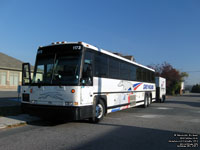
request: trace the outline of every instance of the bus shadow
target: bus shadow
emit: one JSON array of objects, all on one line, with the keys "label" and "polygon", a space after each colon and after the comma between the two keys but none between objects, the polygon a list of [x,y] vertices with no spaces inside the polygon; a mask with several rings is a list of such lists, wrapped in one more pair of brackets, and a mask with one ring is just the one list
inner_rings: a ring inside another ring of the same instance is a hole
[{"label": "bus shadow", "polygon": [[30,122],[26,123],[29,125],[36,126],[47,126],[48,127],[55,126],[68,123],[70,121],[66,122],[68,121],[51,121],[40,119],[42,120],[32,121],[34,122]]},{"label": "bus shadow", "polygon": [[193,98],[197,97],[198,98],[199,97],[200,99],[200,94],[198,93],[193,93],[194,94],[181,95],[184,97],[195,97]]},{"label": "bus shadow", "polygon": [[63,124],[71,123],[76,122],[83,122],[87,123],[88,121],[86,120],[74,121],[70,119],[52,119],[54,118],[49,119],[43,118],[39,118],[39,119],[35,121],[27,122],[28,125],[41,126],[55,126]]},{"label": "bus shadow", "polygon": [[163,130],[146,128],[140,127],[122,125],[118,125],[106,123],[100,123],[97,126],[106,128],[104,127],[108,126],[113,128],[107,132],[103,132],[86,143],[80,144],[70,149],[77,150],[94,150],[92,149],[99,150],[108,150],[106,149],[114,150],[118,149],[133,150],[133,149],[140,150],[146,150],[144,149],[152,150],[156,150],[154,149],[160,150],[177,149],[177,145],[181,143],[177,143],[169,142],[175,140],[180,140],[180,137],[175,137],[174,134],[186,135],[185,133],[168,131]]},{"label": "bus shadow", "polygon": [[72,123],[90,123],[92,122],[88,120],[90,119],[78,120],[77,121],[70,119],[47,119],[41,118],[35,121],[28,122],[27,124],[37,126],[55,126],[63,124]]},{"label": "bus shadow", "polygon": [[200,107],[200,102],[194,102],[184,101],[180,101],[171,100],[164,102],[170,104],[170,103],[173,104],[182,104],[187,105],[193,107]]},{"label": "bus shadow", "polygon": [[0,100],[0,116],[4,117],[7,116],[18,115],[22,113],[21,110],[21,108],[20,99],[19,99],[15,97],[1,97]]}]

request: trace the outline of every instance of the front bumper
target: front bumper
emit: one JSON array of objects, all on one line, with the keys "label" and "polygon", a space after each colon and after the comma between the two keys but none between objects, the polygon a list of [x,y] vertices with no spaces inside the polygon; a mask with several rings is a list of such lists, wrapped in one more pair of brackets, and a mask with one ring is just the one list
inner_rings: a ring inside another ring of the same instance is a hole
[{"label": "front bumper", "polygon": [[53,119],[54,117],[58,118],[74,120],[79,120],[88,118],[92,117],[93,113],[92,114],[93,110],[92,104],[91,106],[81,106],[77,107],[71,106],[58,106],[40,105],[24,103],[21,103],[21,105],[22,111],[31,115],[33,115],[41,117],[46,117],[51,118]]}]

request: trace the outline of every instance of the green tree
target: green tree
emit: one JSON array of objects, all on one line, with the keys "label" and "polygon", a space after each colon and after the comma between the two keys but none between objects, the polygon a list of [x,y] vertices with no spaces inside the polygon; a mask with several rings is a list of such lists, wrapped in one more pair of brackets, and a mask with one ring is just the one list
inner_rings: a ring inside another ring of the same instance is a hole
[{"label": "green tree", "polygon": [[200,93],[200,85],[198,84],[197,84],[193,86],[191,92],[196,93]]}]

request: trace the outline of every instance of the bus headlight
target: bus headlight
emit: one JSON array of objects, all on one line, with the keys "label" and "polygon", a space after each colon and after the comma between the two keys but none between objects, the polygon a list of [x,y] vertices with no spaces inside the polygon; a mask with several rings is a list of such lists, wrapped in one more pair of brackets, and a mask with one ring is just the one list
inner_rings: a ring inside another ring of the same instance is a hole
[{"label": "bus headlight", "polygon": [[36,102],[37,104],[37,100],[32,100],[31,103],[35,104]]}]

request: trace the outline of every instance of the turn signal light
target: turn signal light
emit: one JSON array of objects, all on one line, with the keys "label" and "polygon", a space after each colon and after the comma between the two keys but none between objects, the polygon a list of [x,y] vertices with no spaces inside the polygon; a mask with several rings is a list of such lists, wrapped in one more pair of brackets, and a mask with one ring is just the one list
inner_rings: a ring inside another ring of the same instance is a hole
[{"label": "turn signal light", "polygon": [[75,89],[73,89],[72,88],[71,93],[75,93]]},{"label": "turn signal light", "polygon": [[74,102],[74,106],[78,106],[78,102]]}]

